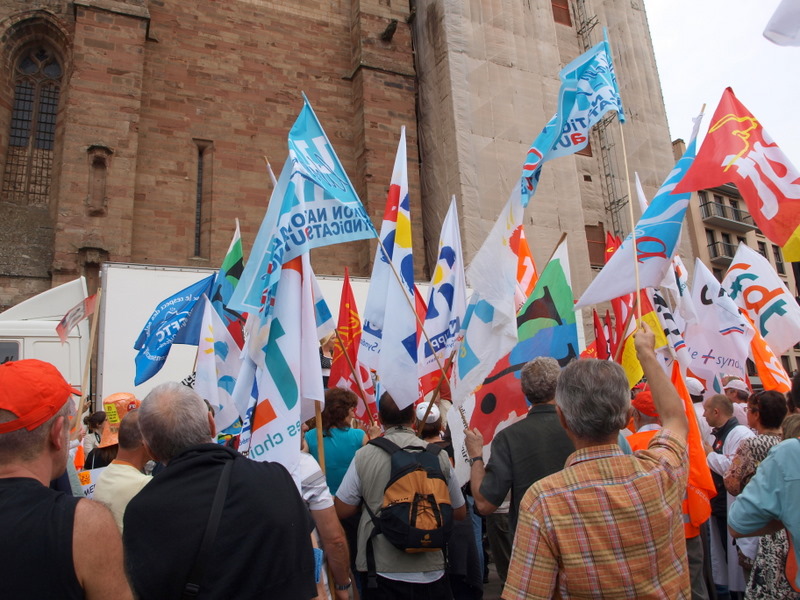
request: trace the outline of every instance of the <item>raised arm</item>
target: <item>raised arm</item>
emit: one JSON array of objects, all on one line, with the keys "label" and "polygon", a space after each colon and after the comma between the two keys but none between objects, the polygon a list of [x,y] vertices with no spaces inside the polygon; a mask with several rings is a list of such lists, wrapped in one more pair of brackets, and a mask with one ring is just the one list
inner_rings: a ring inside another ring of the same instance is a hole
[{"label": "raised arm", "polygon": [[652,392],[653,399],[664,429],[668,429],[677,437],[685,441],[688,434],[688,425],[683,402],[669,378],[659,363],[654,350],[655,342],[655,336],[652,330],[646,322],[642,321],[638,330],[635,334],[634,339],[637,355]]}]

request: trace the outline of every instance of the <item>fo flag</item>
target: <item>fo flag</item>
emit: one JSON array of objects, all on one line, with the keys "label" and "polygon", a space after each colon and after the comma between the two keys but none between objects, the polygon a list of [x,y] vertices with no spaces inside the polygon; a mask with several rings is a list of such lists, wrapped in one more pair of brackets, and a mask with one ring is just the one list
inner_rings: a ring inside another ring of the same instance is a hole
[{"label": "fo flag", "polygon": [[692,166],[675,188],[674,193],[683,193],[710,188],[731,182],[736,185],[746,203],[757,226],[769,239],[783,247],[786,258],[790,261],[800,261],[800,173],[790,162],[764,129],[759,121],[736,98],[731,88],[727,88],[713,117],[707,134]]},{"label": "fo flag", "polygon": [[72,329],[82,321],[90,316],[95,311],[96,294],[83,300],[73,308],[69,310],[55,328],[62,343],[66,343],[68,336]]},{"label": "fo flag", "polygon": [[589,131],[609,110],[616,110],[621,123],[625,121],[622,103],[614,71],[609,44],[607,38],[567,65],[559,74],[562,83],[559,93],[558,110],[534,141],[526,157],[522,175],[522,204],[526,206],[538,183],[542,165],[546,161],[578,152],[587,146]]},{"label": "fo flag", "polygon": [[162,368],[173,343],[192,344],[196,345],[198,340],[202,323],[202,312],[199,317],[190,318],[202,295],[209,296],[216,275],[211,275],[164,300],[156,307],[136,341],[133,348],[139,351],[135,359],[136,371],[134,384],[139,385],[152,377]]}]

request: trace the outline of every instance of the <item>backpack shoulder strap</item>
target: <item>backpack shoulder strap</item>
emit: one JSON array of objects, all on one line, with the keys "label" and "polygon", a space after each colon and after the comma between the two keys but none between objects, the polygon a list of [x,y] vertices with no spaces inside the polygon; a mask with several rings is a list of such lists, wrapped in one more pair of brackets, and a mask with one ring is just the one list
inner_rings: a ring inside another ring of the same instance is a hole
[{"label": "backpack shoulder strap", "polygon": [[367,444],[373,445],[380,448],[389,454],[393,454],[401,449],[398,445],[389,440],[384,437],[378,437],[370,440]]},{"label": "backpack shoulder strap", "polygon": [[443,451],[442,447],[436,444],[432,443],[428,443],[426,447],[425,446],[425,451],[426,451],[433,454],[437,456]]}]

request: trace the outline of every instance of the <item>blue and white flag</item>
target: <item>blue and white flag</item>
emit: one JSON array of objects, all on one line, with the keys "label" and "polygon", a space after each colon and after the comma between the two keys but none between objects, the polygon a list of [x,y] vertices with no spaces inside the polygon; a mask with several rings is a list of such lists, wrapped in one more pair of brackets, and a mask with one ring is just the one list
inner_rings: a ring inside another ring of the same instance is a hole
[{"label": "blue and white flag", "polygon": [[240,416],[232,397],[233,391],[242,365],[241,350],[227,328],[221,316],[216,312],[210,300],[203,298],[204,309],[196,365],[195,391],[215,408],[214,418],[217,430],[221,432],[239,420]]},{"label": "blue and white flag", "polygon": [[671,193],[693,162],[696,151],[696,140],[692,139],[683,156],[669,174],[656,195],[635,227],[635,245],[633,232],[627,236],[623,243],[593,280],[576,304],[576,308],[593,305],[637,291],[634,262],[638,262],[640,288],[658,287],[671,266],[691,193],[675,194]]},{"label": "blue and white flag", "polygon": [[241,278],[228,306],[241,312],[260,313],[263,320],[271,311],[283,264],[312,249],[332,244],[372,238],[378,236],[374,228],[308,101],[304,98],[304,106],[289,134],[289,155],[271,197],[269,206]]},{"label": "blue and white flag", "polygon": [[454,195],[443,223],[439,241],[439,252],[431,283],[424,326],[427,336],[420,336],[418,357],[419,374],[421,378],[440,369],[447,361],[452,352],[466,312],[466,286],[457,208]]},{"label": "blue and white flag", "polygon": [[620,95],[615,76],[608,39],[605,39],[562,69],[560,73],[561,84],[558,102],[558,110],[532,144],[523,166],[522,183],[522,206],[527,206],[530,196],[534,194],[539,180],[542,165],[545,161],[575,153],[586,147],[589,141],[589,130],[610,110],[617,111],[620,122],[624,122],[625,118]]},{"label": "blue and white flag", "polygon": [[460,406],[473,391],[481,384],[499,360],[508,353],[518,343],[515,297],[518,257],[510,240],[522,223],[523,214],[519,186],[514,186],[508,201],[482,246],[474,257],[466,273],[473,291],[462,327],[462,337],[456,362],[452,398],[454,406]]},{"label": "blue and white flag", "polygon": [[202,319],[202,312],[197,312],[198,318],[191,316],[201,297],[210,294],[216,275],[210,275],[159,303],[136,340],[133,348],[139,351],[135,359],[136,369],[134,385],[140,385],[159,372],[165,362],[173,343],[190,344],[197,345]]}]

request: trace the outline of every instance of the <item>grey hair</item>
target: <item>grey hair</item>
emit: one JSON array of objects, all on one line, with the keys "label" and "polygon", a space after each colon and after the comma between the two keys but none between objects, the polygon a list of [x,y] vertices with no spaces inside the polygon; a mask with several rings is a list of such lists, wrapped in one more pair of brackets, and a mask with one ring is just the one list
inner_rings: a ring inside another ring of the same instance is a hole
[{"label": "grey hair", "polygon": [[626,375],[622,368],[614,362],[594,359],[581,359],[571,363],[561,371],[556,388],[556,402],[571,432],[579,438],[595,442],[604,441],[627,425],[630,406],[630,392]]},{"label": "grey hair", "polygon": [[[75,414],[75,406],[72,399],[68,398],[64,404],[51,418],[34,429],[29,431],[24,427],[20,429],[0,435],[0,463],[16,460],[27,462],[34,460],[43,452],[48,437],[56,420],[60,417],[68,418]],[[17,415],[8,410],[0,410],[0,423],[6,423],[18,419]],[[69,435],[69,422],[65,427],[67,439]]]},{"label": "grey hair", "polygon": [[555,396],[557,381],[562,368],[554,358],[541,356],[533,359],[524,365],[521,371],[521,384],[522,390],[528,401],[533,405],[545,403],[551,401]]},{"label": "grey hair", "polygon": [[183,451],[192,446],[210,442],[211,436],[208,420],[208,410],[201,397],[193,390],[178,382],[168,382],[155,386],[143,400],[139,409],[139,426],[143,438],[156,458],[163,462],[168,462]]}]

